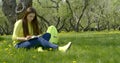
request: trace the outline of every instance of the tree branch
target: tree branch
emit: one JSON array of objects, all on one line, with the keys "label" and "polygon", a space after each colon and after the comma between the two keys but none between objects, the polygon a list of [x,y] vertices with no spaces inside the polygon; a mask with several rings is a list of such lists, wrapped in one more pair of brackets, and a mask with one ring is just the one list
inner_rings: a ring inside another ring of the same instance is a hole
[{"label": "tree branch", "polygon": [[79,29],[79,25],[83,28],[81,24],[80,23],[81,20],[85,11],[87,8],[88,4],[88,0],[85,0],[84,6],[85,5],[82,10],[81,14],[77,22],[76,26],[76,30],[78,33]]},{"label": "tree branch", "polygon": [[45,21],[48,25],[49,27],[50,25],[50,24],[44,17],[37,14],[37,16]]}]

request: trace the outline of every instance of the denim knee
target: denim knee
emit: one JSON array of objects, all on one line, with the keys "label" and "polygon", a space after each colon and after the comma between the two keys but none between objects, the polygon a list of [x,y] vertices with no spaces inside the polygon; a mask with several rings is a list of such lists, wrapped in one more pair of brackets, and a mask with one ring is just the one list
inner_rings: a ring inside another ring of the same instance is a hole
[{"label": "denim knee", "polygon": [[43,38],[48,41],[50,40],[51,36],[51,34],[49,33],[44,33],[46,34],[42,35],[42,39]]}]

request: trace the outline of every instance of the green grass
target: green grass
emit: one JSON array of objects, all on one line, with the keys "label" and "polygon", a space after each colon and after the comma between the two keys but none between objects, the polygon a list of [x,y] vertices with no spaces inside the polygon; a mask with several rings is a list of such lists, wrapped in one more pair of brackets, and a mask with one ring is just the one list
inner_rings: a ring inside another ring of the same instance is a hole
[{"label": "green grass", "polygon": [[64,53],[57,51],[53,51],[37,52],[37,50],[35,49],[31,49],[26,51],[25,49],[15,49],[12,45],[12,43],[11,36],[2,36],[0,40],[0,63],[120,63],[120,59],[119,61],[120,55],[120,32],[118,31],[113,32],[113,31],[111,32],[83,32],[77,33],[73,32],[67,33],[60,33],[59,36],[59,45],[63,45],[70,41],[72,42],[72,45],[70,49],[65,53]]}]

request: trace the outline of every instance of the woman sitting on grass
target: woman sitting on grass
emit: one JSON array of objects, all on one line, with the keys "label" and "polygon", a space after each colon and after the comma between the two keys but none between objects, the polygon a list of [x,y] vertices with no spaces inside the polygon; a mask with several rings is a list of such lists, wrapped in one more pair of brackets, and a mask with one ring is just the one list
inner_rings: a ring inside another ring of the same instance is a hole
[{"label": "woman sitting on grass", "polygon": [[[12,38],[14,42],[12,43],[14,43],[16,48],[25,48],[30,49],[31,48],[42,47],[42,49],[47,49],[52,48],[54,50],[58,50],[63,52],[67,51],[70,46],[71,46],[71,42],[70,42],[66,45],[62,47],[60,47],[57,45],[53,44],[50,42],[49,41],[49,40],[51,36],[49,33],[47,33],[41,36],[39,36],[41,33],[38,26],[39,25],[37,19],[37,14],[35,9],[31,7],[29,7],[26,11],[24,17],[20,20],[16,21],[15,26],[14,24],[14,29]],[[37,37],[33,39],[32,39],[34,35],[35,36]]]}]

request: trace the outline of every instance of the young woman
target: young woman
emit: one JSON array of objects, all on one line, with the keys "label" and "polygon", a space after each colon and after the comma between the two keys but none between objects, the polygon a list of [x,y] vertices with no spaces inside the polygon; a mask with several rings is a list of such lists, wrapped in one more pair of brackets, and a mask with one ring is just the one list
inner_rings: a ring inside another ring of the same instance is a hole
[{"label": "young woman", "polygon": [[31,7],[29,7],[26,11],[24,17],[20,20],[16,21],[15,26],[14,24],[14,29],[12,38],[14,42],[12,43],[14,43],[16,48],[27,48],[28,49],[36,47],[41,47],[45,49],[53,48],[51,49],[55,50],[56,50],[56,49],[60,51],[64,51],[63,52],[67,51],[70,46],[71,46],[71,42],[70,42],[66,45],[62,47],[60,47],[57,45],[53,44],[50,42],[49,41],[49,40],[51,36],[49,33],[47,33],[39,37],[37,37],[33,39],[32,38],[33,36],[37,36],[41,34],[41,31],[39,29],[38,24],[39,26],[37,19],[37,14],[35,9]]}]

